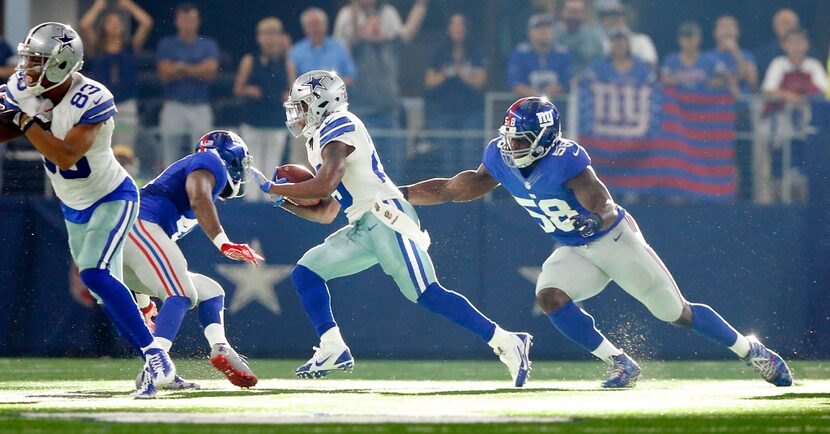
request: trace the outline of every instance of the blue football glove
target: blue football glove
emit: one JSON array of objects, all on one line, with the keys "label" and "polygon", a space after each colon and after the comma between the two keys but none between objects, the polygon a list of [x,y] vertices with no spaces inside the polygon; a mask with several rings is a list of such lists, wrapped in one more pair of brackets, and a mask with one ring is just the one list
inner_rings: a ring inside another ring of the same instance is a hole
[{"label": "blue football glove", "polygon": [[582,237],[587,238],[593,236],[603,226],[603,218],[597,214],[593,213],[589,215],[577,215],[570,218],[574,228],[580,233]]},{"label": "blue football glove", "polygon": [[[249,170],[253,179],[259,186],[262,191],[271,195],[271,200],[273,205],[279,207],[285,202],[284,196],[276,194],[272,194],[270,190],[272,186],[288,182],[287,178],[276,179],[270,180],[255,167],[250,167]],[[276,170],[275,175],[276,177]]]}]

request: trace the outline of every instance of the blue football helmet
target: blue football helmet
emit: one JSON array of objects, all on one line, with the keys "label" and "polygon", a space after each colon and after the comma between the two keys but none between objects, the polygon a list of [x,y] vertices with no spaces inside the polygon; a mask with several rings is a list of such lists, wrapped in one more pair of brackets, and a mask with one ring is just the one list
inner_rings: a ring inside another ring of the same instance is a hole
[{"label": "blue football helmet", "polygon": [[[548,99],[537,97],[526,97],[518,100],[510,106],[505,115],[504,125],[500,127],[499,133],[504,139],[500,146],[501,155],[506,164],[511,167],[524,168],[546,155],[560,139],[561,135],[560,115],[558,109]],[[512,150],[511,139],[520,139],[529,141],[530,147],[519,150]]]},{"label": "blue football helmet", "polygon": [[252,156],[249,154],[247,145],[241,137],[231,131],[223,130],[214,130],[203,135],[200,139],[195,152],[215,152],[222,160],[227,170],[227,186],[219,196],[225,199],[237,198],[244,196],[245,172],[252,162]]}]

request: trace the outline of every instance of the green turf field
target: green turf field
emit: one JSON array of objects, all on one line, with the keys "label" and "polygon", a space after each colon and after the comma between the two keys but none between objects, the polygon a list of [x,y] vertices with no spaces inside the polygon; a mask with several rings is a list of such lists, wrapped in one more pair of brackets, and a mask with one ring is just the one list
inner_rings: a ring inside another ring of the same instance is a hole
[{"label": "green turf field", "polygon": [[354,374],[338,373],[325,380],[297,380],[290,375],[300,361],[256,360],[251,364],[260,377],[259,386],[243,391],[231,385],[205,361],[178,361],[180,375],[203,384],[202,391],[162,391],[158,400],[136,401],[128,398],[140,363],[134,360],[26,359],[0,359],[0,432],[43,433],[87,432],[92,433],[394,433],[497,433],[613,433],[713,433],[742,432],[830,433],[830,362],[796,362],[791,365],[797,378],[795,387],[780,389],[765,383],[740,362],[644,362],[642,379],[634,390],[606,391],[597,387],[605,369],[597,362],[535,362],[531,380],[524,389],[511,389],[507,371],[498,361],[358,361]]}]

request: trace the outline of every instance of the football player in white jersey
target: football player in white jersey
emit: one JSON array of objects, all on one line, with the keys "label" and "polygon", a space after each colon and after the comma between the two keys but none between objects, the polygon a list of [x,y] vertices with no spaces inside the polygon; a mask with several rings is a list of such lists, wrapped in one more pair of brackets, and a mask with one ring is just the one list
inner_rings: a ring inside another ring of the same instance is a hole
[{"label": "football player in white jersey", "polygon": [[83,45],[79,36],[69,25],[52,22],[36,25],[18,47],[19,65],[0,95],[7,110],[1,117],[19,127],[18,132],[10,131],[9,122],[5,122],[0,137],[7,139],[22,133],[43,156],[44,166],[57,196],[60,200],[66,223],[71,254],[80,271],[80,277],[100,303],[121,334],[136,348],[146,361],[145,366],[157,385],[167,385],[175,378],[175,368],[167,353],[149,331],[129,290],[121,281],[122,267],[122,247],[136,217],[138,209],[138,191],[134,182],[116,160],[110,147],[116,110],[112,94],[102,85],[78,72],[83,64]]},{"label": "football player in white jersey", "polygon": [[[288,128],[296,137],[306,137],[309,161],[317,171],[316,177],[305,182],[291,184],[284,179],[269,180],[256,170],[252,170],[264,192],[273,194],[283,207],[303,218],[327,224],[332,222],[341,208],[345,209],[349,224],[306,253],[292,272],[292,276],[305,311],[319,335],[320,343],[311,359],[295,371],[300,378],[318,378],[334,371],[352,369],[354,361],[333,318],[327,280],[355,274],[377,264],[393,279],[405,297],[471,331],[489,344],[507,366],[516,387],[524,385],[530,369],[528,355],[532,337],[528,333],[508,333],[478,311],[463,295],[446,289],[438,283],[427,249],[430,240],[419,228],[417,214],[386,174],[367,130],[361,120],[348,111],[346,88],[342,79],[332,72],[317,70],[302,74],[293,84],[285,105]],[[305,207],[285,202],[283,196],[300,199],[323,199],[317,206]]]}]

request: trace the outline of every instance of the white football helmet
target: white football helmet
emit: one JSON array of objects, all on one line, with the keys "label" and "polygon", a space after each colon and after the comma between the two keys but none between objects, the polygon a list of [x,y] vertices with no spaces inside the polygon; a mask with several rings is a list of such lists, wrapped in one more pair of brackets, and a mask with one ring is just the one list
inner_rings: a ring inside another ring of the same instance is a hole
[{"label": "white football helmet", "polygon": [[[83,62],[84,50],[81,38],[73,28],[66,24],[54,22],[46,22],[32,28],[23,42],[18,45],[19,62],[15,71],[22,74],[22,79],[32,94],[39,95],[58,86],[68,79],[73,73],[81,69]],[[39,73],[38,79],[34,81],[26,74],[31,71]],[[44,79],[51,83],[47,88],[43,85]]]},{"label": "white football helmet", "polygon": [[346,86],[344,82],[334,71],[312,70],[299,76],[294,82],[291,88],[288,99],[284,104],[286,115],[286,126],[296,138],[303,137],[310,138],[325,117],[336,111],[348,109]]}]

